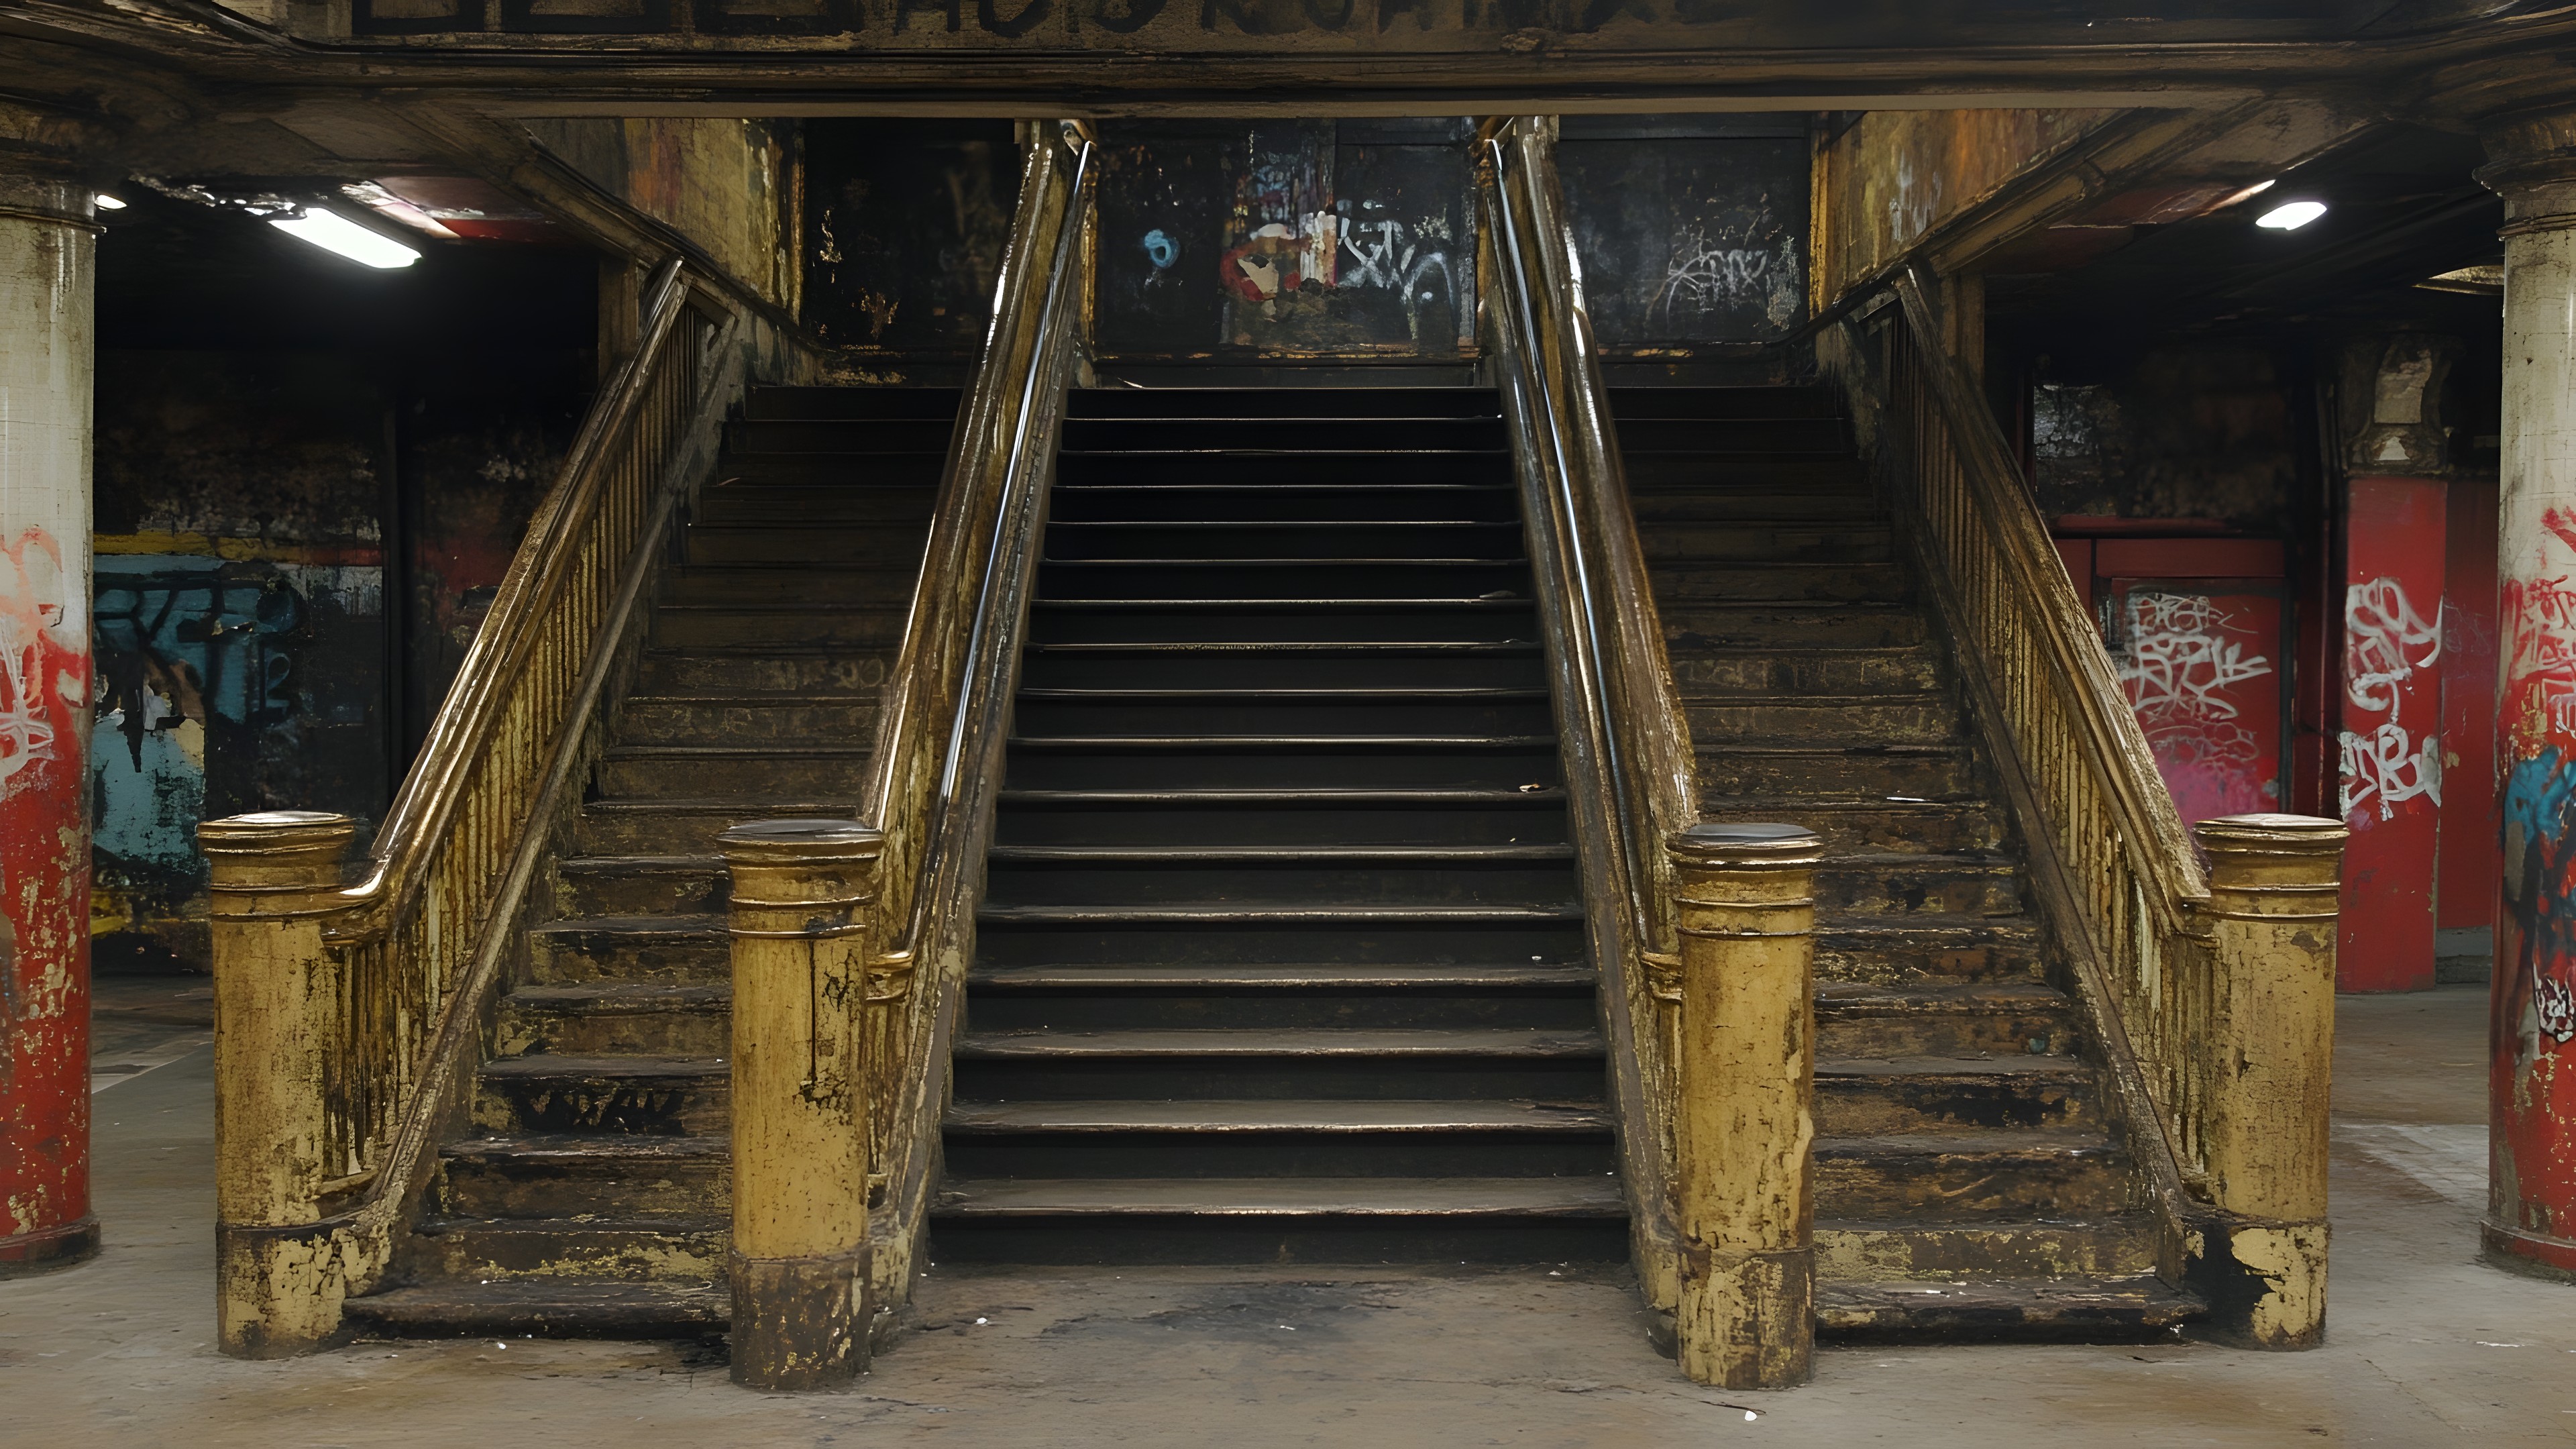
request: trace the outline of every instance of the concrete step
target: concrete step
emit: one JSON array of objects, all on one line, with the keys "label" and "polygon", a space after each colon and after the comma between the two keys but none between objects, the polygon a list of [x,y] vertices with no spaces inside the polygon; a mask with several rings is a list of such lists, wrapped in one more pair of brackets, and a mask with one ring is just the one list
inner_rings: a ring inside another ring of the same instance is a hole
[{"label": "concrete step", "polygon": [[721,1216],[730,1208],[730,1140],[722,1135],[688,1136],[604,1135],[571,1133],[471,1137],[443,1145],[437,1203],[442,1216],[471,1219],[646,1218]]},{"label": "concrete step", "polygon": [[1959,709],[1947,695],[1935,692],[1875,692],[1838,695],[1818,693],[1723,693],[1707,697],[1685,688],[1681,707],[1696,748],[1703,753],[1720,753],[1747,742],[1802,742],[1812,745],[1940,745],[1956,739],[1963,730]]},{"label": "concrete step", "polygon": [[2207,1307],[2199,1297],[2143,1275],[2052,1277],[2032,1280],[1968,1281],[1937,1286],[1915,1281],[1821,1283],[1816,1294],[1819,1332],[1831,1340],[1885,1342],[2065,1339],[2078,1342],[2165,1341],[2174,1328],[2203,1316]]},{"label": "concrete step", "polygon": [[2156,1265],[2156,1223],[2146,1215],[2126,1215],[2075,1223],[2047,1220],[1965,1225],[1929,1225],[1902,1221],[1820,1221],[1815,1225],[1816,1275],[1826,1285],[1882,1285],[1892,1300],[1953,1298],[1954,1292],[1908,1295],[1894,1291],[1896,1284],[1927,1284],[1954,1291],[1975,1282],[2093,1277],[2132,1277],[2154,1273]]},{"label": "concrete step", "polygon": [[413,1271],[426,1278],[477,1282],[513,1278],[570,1276],[689,1283],[723,1282],[729,1222],[723,1215],[621,1219],[609,1218],[428,1218],[416,1225],[411,1240]]},{"label": "concrete step", "polygon": [[2129,1208],[2129,1164],[2124,1152],[2106,1136],[2077,1130],[2006,1128],[1962,1131],[1939,1135],[1915,1133],[1861,1137],[1818,1138],[1814,1158],[1816,1205],[1819,1217],[1957,1221],[2047,1218],[2076,1219],[2120,1214]]},{"label": "concrete step", "polygon": [[1860,648],[1830,648],[1801,643],[1766,649],[1750,648],[1673,650],[1670,658],[1675,684],[1684,695],[1704,700],[1725,696],[1857,695],[1869,693],[1917,693],[1938,690],[1944,683],[1937,651],[1929,644]]},{"label": "concrete step", "polygon": [[1982,1057],[1945,1056],[1860,1058],[1819,1055],[1816,1071],[1816,1124],[1820,1137],[1849,1138],[1946,1134],[1969,1130],[2100,1129],[2099,1085],[2095,1068],[2072,1056],[2023,1054]]},{"label": "concrete step", "polygon": [[488,1060],[479,1072],[473,1125],[486,1134],[575,1133],[657,1135],[709,1135],[729,1131],[730,1068],[717,1058],[583,1057],[532,1055]]},{"label": "concrete step", "polygon": [[649,981],[522,985],[504,997],[495,1050],[500,1055],[724,1057],[730,1050],[730,984],[694,982],[676,983]]},{"label": "concrete step", "polygon": [[350,1322],[366,1330],[392,1337],[517,1336],[557,1338],[687,1338],[722,1332],[730,1312],[730,1295],[721,1282],[672,1283],[553,1275],[488,1282],[444,1282],[392,1289],[346,1300],[344,1311]]}]

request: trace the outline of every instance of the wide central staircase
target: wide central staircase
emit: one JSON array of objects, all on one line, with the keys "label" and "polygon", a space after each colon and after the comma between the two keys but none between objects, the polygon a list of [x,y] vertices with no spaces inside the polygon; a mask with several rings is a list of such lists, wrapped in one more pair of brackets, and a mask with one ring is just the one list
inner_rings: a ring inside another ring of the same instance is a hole
[{"label": "wide central staircase", "polygon": [[939,1257],[1026,1261],[1554,1261],[1625,1256],[1625,1215],[1605,1094],[1605,1055],[1522,527],[1495,394],[1473,389],[1173,389],[1077,393],[1068,424],[1018,694],[946,1132],[947,1183],[932,1216]]}]

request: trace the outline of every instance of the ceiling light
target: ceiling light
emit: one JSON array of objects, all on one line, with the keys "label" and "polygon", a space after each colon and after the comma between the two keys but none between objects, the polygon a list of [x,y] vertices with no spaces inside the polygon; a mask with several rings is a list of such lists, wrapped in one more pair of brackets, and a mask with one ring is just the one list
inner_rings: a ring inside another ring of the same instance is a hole
[{"label": "ceiling light", "polygon": [[323,208],[308,208],[301,216],[272,218],[269,224],[304,242],[374,268],[389,269],[408,267],[418,260],[422,253]]},{"label": "ceiling light", "polygon": [[94,198],[95,204],[99,209],[112,211],[125,209],[128,204],[118,197],[104,193],[97,193]]},{"label": "ceiling light", "polygon": [[2322,217],[2328,209],[2323,203],[2310,200],[2287,202],[2260,216],[2255,223],[2258,227],[2287,231],[2298,229]]}]

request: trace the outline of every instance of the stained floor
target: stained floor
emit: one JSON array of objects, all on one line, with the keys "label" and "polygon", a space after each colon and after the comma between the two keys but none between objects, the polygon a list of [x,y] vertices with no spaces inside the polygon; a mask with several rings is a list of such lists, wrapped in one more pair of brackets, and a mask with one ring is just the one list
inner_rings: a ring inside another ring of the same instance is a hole
[{"label": "stained floor", "polygon": [[[740,1392],[696,1345],[510,1342],[373,1343],[290,1363],[233,1363],[211,1350],[210,1058],[199,1045],[145,1071],[102,1072],[97,1129],[98,1194],[108,1248],[94,1265],[0,1285],[0,1443],[55,1446],[342,1446],[542,1443],[550,1446],[843,1445],[1701,1445],[2086,1445],[2508,1444],[2576,1442],[2576,1289],[2480,1266],[2474,1236],[2483,1179],[2483,987],[2453,987],[2420,996],[2344,1001],[2337,1074],[2335,1259],[2330,1344],[2310,1354],[2265,1355],[2179,1341],[2155,1346],[1838,1349],[1824,1353],[1815,1385],[1789,1393],[1729,1394],[1690,1386],[1646,1346],[1629,1288],[1617,1278],[1576,1272],[933,1271],[918,1295],[919,1326],[852,1393],[786,1398]],[[188,1025],[135,1017],[111,1054],[130,1067],[185,1037]]]}]

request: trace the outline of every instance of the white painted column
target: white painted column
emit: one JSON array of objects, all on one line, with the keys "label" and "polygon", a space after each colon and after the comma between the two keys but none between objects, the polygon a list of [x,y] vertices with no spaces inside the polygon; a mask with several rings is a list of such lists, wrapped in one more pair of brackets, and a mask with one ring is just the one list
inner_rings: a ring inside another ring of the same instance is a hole
[{"label": "white painted column", "polygon": [[90,851],[85,747],[93,709],[90,637],[95,230],[91,190],[66,181],[0,175],[0,928],[0,970],[8,992],[0,1001],[0,1160],[0,1272],[77,1260],[95,1249],[99,1232],[89,1204],[88,992]]}]

